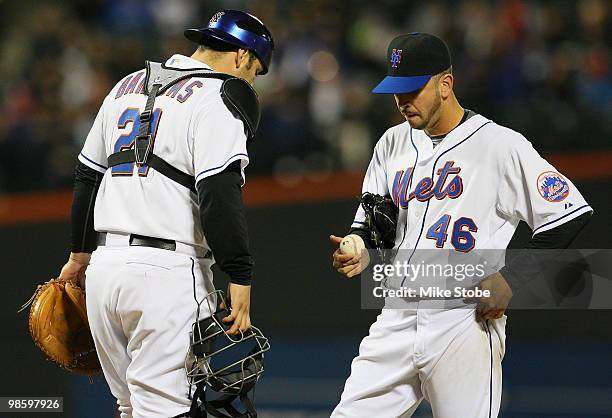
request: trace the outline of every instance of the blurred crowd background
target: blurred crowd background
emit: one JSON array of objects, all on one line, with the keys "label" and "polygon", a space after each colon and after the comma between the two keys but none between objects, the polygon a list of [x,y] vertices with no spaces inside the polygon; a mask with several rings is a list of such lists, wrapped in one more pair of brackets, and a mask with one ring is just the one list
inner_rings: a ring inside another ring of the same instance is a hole
[{"label": "blurred crowd background", "polygon": [[163,61],[174,53],[192,54],[195,46],[181,36],[184,28],[204,26],[215,11],[227,8],[241,8],[259,16],[273,32],[277,47],[271,72],[256,82],[263,105],[263,120],[253,147],[249,175],[273,175],[282,180],[332,171],[363,169],[369,160],[373,144],[388,127],[401,121],[391,97],[369,93],[386,71],[385,54],[388,41],[400,33],[419,31],[436,34],[446,40],[453,55],[457,95],[465,106],[523,133],[540,152],[579,151],[612,147],[611,2],[607,0],[510,0],[488,1],[479,0],[410,2],[390,0],[367,1],[281,0],[242,1],[156,0],[40,0],[0,1],[0,193],[70,188],[75,160],[104,96],[121,77],[142,67],[145,60]]}]

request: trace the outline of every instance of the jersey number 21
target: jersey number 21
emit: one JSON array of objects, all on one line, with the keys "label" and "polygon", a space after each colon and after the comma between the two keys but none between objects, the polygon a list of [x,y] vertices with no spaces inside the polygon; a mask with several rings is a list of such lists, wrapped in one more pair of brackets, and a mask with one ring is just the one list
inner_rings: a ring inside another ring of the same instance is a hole
[{"label": "jersey number 21", "polygon": [[[115,143],[114,148],[114,152],[118,152],[130,149],[134,147],[135,139],[140,129],[140,110],[136,108],[126,108],[120,117],[117,125],[119,129],[125,129],[130,122],[132,125],[132,129],[128,134],[124,134],[119,137]],[[129,175],[133,174],[134,163],[126,163],[111,167],[112,176]],[[159,123],[162,113],[162,109],[158,108],[153,111],[150,127],[150,131],[152,136],[153,146]],[[138,174],[141,176],[147,176],[149,167],[144,164],[138,167]]]}]

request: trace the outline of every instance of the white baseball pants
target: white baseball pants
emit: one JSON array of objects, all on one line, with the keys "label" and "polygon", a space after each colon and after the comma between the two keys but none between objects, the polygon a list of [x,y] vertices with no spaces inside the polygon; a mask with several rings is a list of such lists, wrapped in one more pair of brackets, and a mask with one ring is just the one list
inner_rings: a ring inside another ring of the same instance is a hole
[{"label": "white baseball pants", "polygon": [[430,403],[434,418],[488,418],[497,417],[501,403],[502,374],[501,363],[505,349],[505,318],[480,323],[475,320],[474,309],[459,308],[450,310],[430,309],[396,310],[383,309],[360,346],[358,355],[352,363],[350,376],[346,382],[340,402],[332,413],[331,418],[387,418],[410,417],[424,398]]},{"label": "white baseball pants", "polygon": [[[213,289],[212,281],[211,260],[171,251],[145,247],[115,246],[102,246],[94,252],[86,274],[86,295],[88,319],[105,378],[113,395],[117,398],[121,418],[167,418],[188,412],[191,402],[188,398],[189,389],[184,364],[189,346],[189,334],[196,317],[196,297],[200,300]],[[201,306],[200,319],[211,315],[208,307],[206,303]]]}]

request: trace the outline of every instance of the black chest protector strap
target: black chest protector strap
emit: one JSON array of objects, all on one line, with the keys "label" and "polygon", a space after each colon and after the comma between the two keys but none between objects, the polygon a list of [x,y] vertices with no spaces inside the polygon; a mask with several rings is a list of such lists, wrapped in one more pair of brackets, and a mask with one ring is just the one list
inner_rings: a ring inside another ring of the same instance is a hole
[{"label": "black chest protector strap", "polygon": [[153,144],[153,138],[151,132],[151,121],[156,97],[164,92],[170,87],[180,81],[191,77],[220,79],[225,81],[236,78],[229,75],[215,72],[205,69],[180,69],[167,67],[163,64],[147,61],[144,91],[147,97],[145,108],[140,114],[140,128],[133,148],[117,152],[108,156],[108,166],[111,167],[127,163],[135,163],[139,165],[148,165],[165,176],[189,189],[192,193],[197,194],[194,176],[186,173],[173,166],[152,152]]}]

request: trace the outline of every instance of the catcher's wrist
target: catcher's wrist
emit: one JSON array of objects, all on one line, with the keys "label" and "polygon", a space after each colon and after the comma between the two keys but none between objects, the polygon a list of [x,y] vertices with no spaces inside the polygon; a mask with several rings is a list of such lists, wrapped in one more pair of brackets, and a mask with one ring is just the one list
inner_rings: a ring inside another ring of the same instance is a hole
[{"label": "catcher's wrist", "polygon": [[249,287],[251,286],[251,282],[250,279],[245,280],[241,279],[231,279],[230,282],[230,284],[243,286],[245,287]]},{"label": "catcher's wrist", "polygon": [[78,264],[87,265],[89,264],[91,258],[91,254],[89,253],[73,253],[71,252],[68,260],[78,263]]}]

